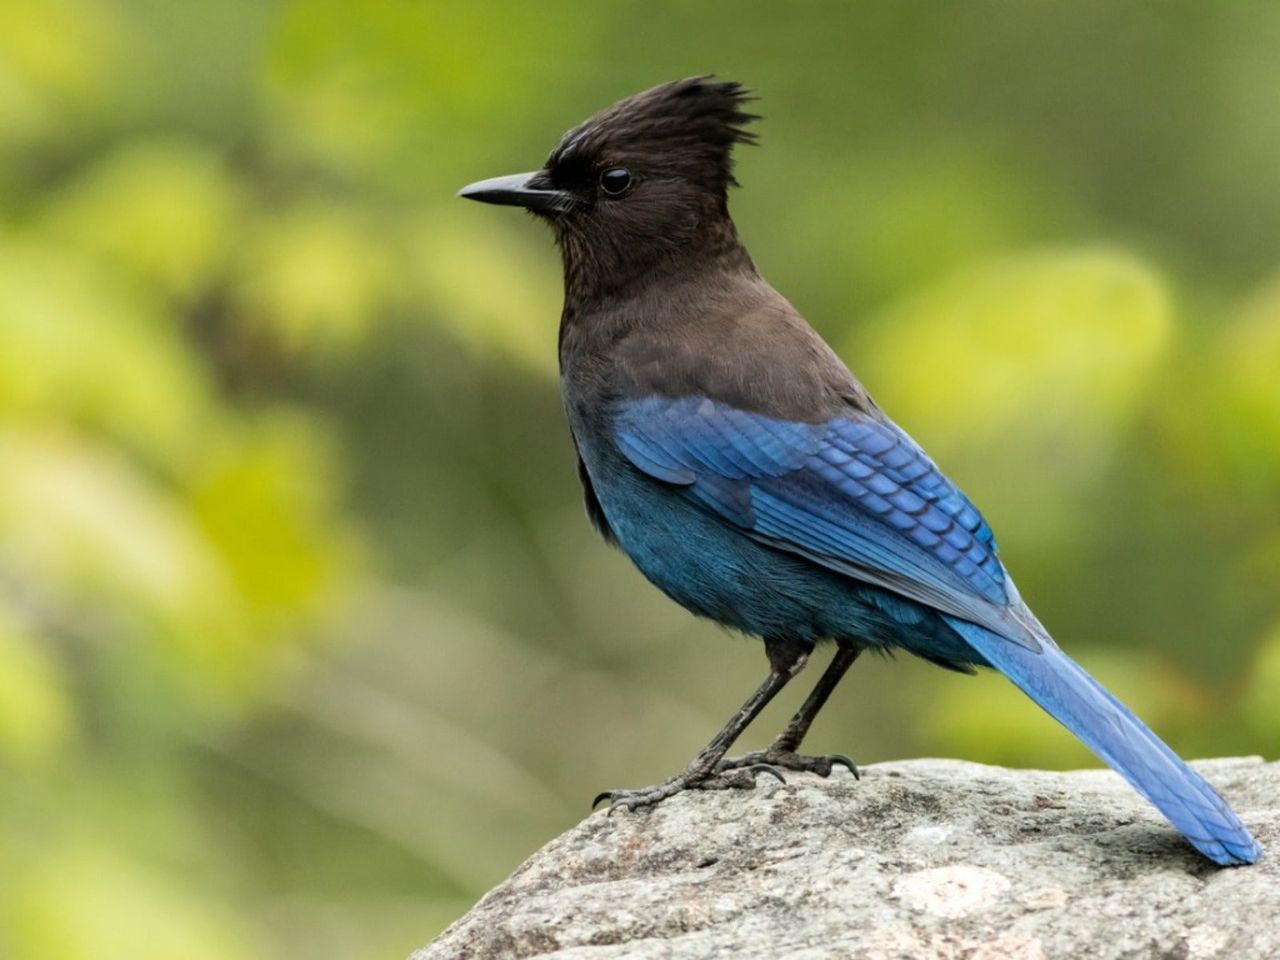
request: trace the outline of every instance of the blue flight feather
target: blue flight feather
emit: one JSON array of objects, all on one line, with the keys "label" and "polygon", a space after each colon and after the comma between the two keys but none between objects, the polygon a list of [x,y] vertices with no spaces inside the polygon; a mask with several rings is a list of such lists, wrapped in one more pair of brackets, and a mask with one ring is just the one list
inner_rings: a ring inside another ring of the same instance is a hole
[{"label": "blue flight feather", "polygon": [[1203,854],[1222,866],[1254,863],[1262,853],[1258,845],[1216,791],[1173,752],[1144,723],[1048,639],[1034,652],[976,625],[946,615],[947,622],[992,665],[1067,728],[1154,805]]}]

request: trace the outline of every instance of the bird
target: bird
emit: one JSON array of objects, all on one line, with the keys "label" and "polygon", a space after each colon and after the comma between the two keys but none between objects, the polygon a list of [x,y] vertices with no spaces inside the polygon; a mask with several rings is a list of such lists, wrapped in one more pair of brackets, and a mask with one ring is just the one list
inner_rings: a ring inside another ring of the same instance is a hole
[{"label": "bird", "polygon": [[[650,583],[694,614],[762,640],[770,668],[762,684],[683,771],[652,787],[604,792],[610,811],[647,808],[683,791],[751,787],[758,774],[806,771],[829,777],[837,767],[857,768],[846,756],[804,756],[798,750],[819,711],[861,652],[902,650],[957,672],[993,667],[1069,730],[1158,809],[1195,849],[1218,865],[1252,864],[1261,848],[1222,797],[1136,716],[1060,648],[1020,596],[985,517],[912,438],[885,414],[856,377],[793,306],[761,276],[728,211],[735,146],[757,143],[749,104],[757,98],[742,84],[705,75],[663,84],[620,100],[566,132],[537,171],[481,180],[458,191],[464,199],[522,208],[550,226],[561,255],[565,294],[558,336],[561,390],[588,516],[600,536],[626,553]],[[805,665],[818,645],[835,647],[830,663],[795,715],[766,749],[734,757],[725,756],[746,727]]]}]

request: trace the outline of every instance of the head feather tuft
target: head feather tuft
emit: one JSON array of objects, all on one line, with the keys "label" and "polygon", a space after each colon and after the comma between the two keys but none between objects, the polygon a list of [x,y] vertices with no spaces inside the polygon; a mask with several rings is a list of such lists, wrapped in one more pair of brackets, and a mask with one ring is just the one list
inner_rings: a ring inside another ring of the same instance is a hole
[{"label": "head feather tuft", "polygon": [[737,144],[755,144],[758,137],[745,126],[760,118],[743,107],[756,98],[738,82],[717,80],[706,75],[665,83],[617,102],[566,133],[547,161],[549,170],[582,163],[625,162],[633,156],[705,180],[709,187],[721,190],[736,183],[732,174],[732,148]]}]

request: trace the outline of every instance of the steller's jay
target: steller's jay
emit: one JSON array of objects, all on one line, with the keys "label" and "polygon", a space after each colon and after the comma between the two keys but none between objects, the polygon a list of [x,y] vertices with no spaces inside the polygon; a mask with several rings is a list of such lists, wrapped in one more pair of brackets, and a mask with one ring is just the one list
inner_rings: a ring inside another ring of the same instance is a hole
[{"label": "steller's jay", "polygon": [[[992,666],[1011,680],[1153,803],[1198,851],[1220,865],[1253,863],[1261,850],[1222,798],[1133,714],[1063,652],[1019,596],[983,516],[907,434],[892,422],[795,308],[761,278],[726,209],[733,145],[753,142],[742,86],[701,77],[661,85],[615,104],[567,133],[538,172],[483,180],[459,192],[468,199],[523,207],[550,224],[563,257],[565,297],[559,337],[563,396],[590,519],[604,539],[621,547],[655,586],[696,614],[763,639],[771,668],[763,684],[683,772],[651,788],[603,793],[615,809],[652,805],[683,790],[749,786],[758,771],[804,770],[826,775],[846,757],[803,757],[796,752],[816,715],[861,650],[900,648],[957,672]],[[805,664],[815,644],[834,640],[836,654],[810,696],[768,749],[731,760],[724,755],[751,720]]]}]

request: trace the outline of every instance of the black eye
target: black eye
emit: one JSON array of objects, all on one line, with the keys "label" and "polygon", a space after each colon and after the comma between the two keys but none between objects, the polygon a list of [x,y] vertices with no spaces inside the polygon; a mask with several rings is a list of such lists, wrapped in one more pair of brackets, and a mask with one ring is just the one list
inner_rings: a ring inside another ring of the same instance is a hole
[{"label": "black eye", "polygon": [[608,169],[602,172],[599,180],[601,188],[608,196],[619,196],[628,190],[632,184],[633,179],[629,171],[624,168],[618,167]]}]

